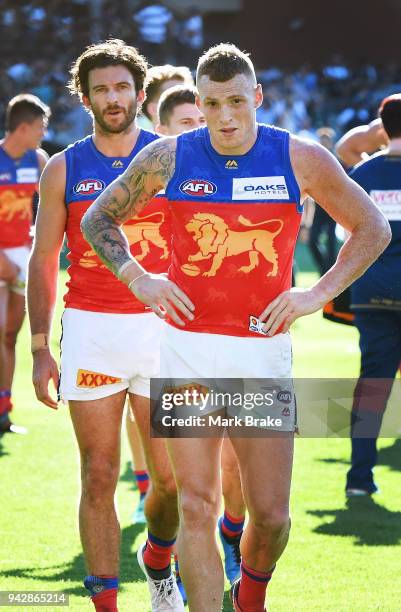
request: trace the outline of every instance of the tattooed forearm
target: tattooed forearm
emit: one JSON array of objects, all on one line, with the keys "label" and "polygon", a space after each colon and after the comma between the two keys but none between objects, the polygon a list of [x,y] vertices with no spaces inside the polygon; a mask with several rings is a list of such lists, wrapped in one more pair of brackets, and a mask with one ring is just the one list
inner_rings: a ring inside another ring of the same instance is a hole
[{"label": "tattooed forearm", "polygon": [[126,237],[120,226],[126,221],[139,213],[154,196],[167,185],[175,170],[175,161],[176,139],[160,139],[145,147],[133,160],[127,170],[102,193],[90,207],[82,219],[81,228],[84,236],[104,263],[116,274],[123,264],[133,259],[129,247]]}]

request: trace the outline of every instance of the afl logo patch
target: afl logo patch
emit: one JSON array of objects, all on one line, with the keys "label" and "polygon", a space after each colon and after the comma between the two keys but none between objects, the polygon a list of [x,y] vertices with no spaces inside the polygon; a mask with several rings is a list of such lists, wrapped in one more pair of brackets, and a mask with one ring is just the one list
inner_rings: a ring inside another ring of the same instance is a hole
[{"label": "afl logo patch", "polygon": [[187,195],[196,196],[209,196],[214,194],[217,190],[217,186],[213,183],[209,181],[197,180],[190,179],[183,182],[180,186],[180,191]]},{"label": "afl logo patch", "polygon": [[277,400],[285,404],[290,404],[292,400],[292,395],[291,391],[286,390],[282,390],[277,393]]},{"label": "afl logo patch", "polygon": [[78,194],[89,195],[102,191],[105,187],[105,183],[101,180],[97,179],[84,179],[74,186],[74,192]]}]

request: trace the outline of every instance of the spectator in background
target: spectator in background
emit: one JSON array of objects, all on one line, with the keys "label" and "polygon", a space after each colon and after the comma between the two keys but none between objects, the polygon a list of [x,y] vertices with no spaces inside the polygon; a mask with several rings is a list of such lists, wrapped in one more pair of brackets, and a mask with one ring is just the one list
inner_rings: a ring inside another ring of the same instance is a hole
[{"label": "spectator in background", "polygon": [[181,18],[177,20],[176,36],[177,56],[181,62],[193,69],[195,69],[198,59],[201,54],[204,42],[203,29],[203,18],[198,8],[192,7],[183,14]]},{"label": "spectator in background", "polygon": [[150,0],[147,0],[140,5],[138,10],[134,13],[133,18],[137,26],[138,38],[138,46],[151,64],[159,64],[171,58],[171,30],[173,26],[174,16],[172,12],[165,6],[161,3]]},{"label": "spectator in background", "polygon": [[[312,224],[310,231],[309,246],[321,277],[334,265],[336,258],[336,240],[335,231],[336,223],[328,213],[315,202],[315,207]],[[317,136],[320,144],[333,153],[335,133],[334,130],[328,127],[324,127],[317,130]]]}]

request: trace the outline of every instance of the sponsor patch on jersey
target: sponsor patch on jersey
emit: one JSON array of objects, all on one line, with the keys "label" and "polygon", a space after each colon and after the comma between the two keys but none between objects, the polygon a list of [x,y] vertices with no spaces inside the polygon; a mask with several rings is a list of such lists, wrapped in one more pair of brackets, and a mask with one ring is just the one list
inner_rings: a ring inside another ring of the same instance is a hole
[{"label": "sponsor patch on jersey", "polygon": [[256,316],[250,315],[249,318],[249,330],[262,335],[267,335],[267,333],[265,330],[265,324],[260,321]]},{"label": "sponsor patch on jersey", "polygon": [[380,209],[388,221],[401,221],[401,190],[371,190],[370,196],[374,202]]},{"label": "sponsor patch on jersey", "polygon": [[16,174],[16,183],[36,183],[39,178],[38,169],[34,167],[30,168],[21,168],[17,169]]},{"label": "sponsor patch on jersey", "polygon": [[1,173],[0,176],[0,182],[8,182],[12,180],[12,176],[11,173]]},{"label": "sponsor patch on jersey", "polygon": [[91,195],[98,192],[102,191],[105,187],[105,183],[101,180],[97,179],[86,179],[81,181],[74,186],[74,192],[78,194],[87,195]]},{"label": "sponsor patch on jersey", "polygon": [[232,200],[289,200],[289,195],[286,181],[284,176],[271,176],[267,177],[233,178]]},{"label": "sponsor patch on jersey", "polygon": [[122,381],[121,378],[111,376],[96,372],[94,372],[82,369],[79,369],[77,373],[76,385],[80,388],[95,388],[106,385],[114,384]]},{"label": "sponsor patch on jersey", "polygon": [[190,179],[182,182],[179,188],[181,192],[187,195],[194,196],[209,196],[214,194],[217,190],[217,186],[213,183],[209,181],[204,180]]}]

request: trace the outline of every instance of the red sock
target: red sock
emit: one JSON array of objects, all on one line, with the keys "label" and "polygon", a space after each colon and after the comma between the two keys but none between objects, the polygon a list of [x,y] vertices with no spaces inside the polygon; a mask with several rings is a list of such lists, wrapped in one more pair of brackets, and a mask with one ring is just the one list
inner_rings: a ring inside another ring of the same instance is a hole
[{"label": "red sock", "polygon": [[7,414],[12,410],[11,393],[8,389],[0,388],[0,416],[6,415]]},{"label": "red sock", "polygon": [[149,480],[149,476],[146,470],[133,470],[135,477],[137,486],[141,496],[146,494],[148,490],[150,481]]},{"label": "red sock", "polygon": [[172,552],[175,539],[169,541],[163,540],[154,536],[148,531],[148,537],[143,555],[144,562],[150,569],[160,570],[164,569],[170,565]]},{"label": "red sock", "polygon": [[238,594],[238,603],[241,609],[248,612],[263,612],[265,609],[265,599],[267,586],[271,578],[274,568],[267,573],[262,572],[249,568],[243,561],[241,564],[241,577]]},{"label": "red sock", "polygon": [[245,516],[240,517],[236,518],[231,515],[225,510],[224,511],[223,519],[221,523],[221,529],[224,535],[228,538],[233,538],[237,537],[241,535],[243,530],[245,520]]},{"label": "red sock", "polygon": [[113,589],[108,589],[96,595],[92,596],[92,600],[95,606],[96,612],[118,612],[117,603],[117,588]]}]

